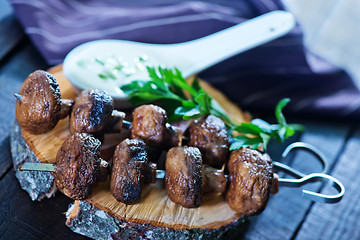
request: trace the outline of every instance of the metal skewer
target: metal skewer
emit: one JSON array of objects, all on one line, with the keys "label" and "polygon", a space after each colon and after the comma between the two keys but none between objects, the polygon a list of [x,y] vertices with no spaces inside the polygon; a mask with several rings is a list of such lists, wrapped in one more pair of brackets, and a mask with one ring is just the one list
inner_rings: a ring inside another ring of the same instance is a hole
[{"label": "metal skewer", "polygon": [[126,120],[123,120],[122,123],[122,128],[125,129],[131,129],[131,125],[132,123]]},{"label": "metal skewer", "polygon": [[[131,127],[131,122],[124,120],[122,120],[121,127],[121,128],[126,129],[130,129]],[[124,113],[120,112],[116,110],[114,110],[112,116],[116,118],[122,119]],[[17,93],[14,94],[15,98],[21,102],[22,95]],[[66,102],[70,100],[65,99],[64,98],[62,103],[64,103],[68,105],[71,103]],[[37,170],[40,171],[47,171],[45,170]],[[65,100],[67,101],[64,101]]]},{"label": "metal skewer", "polygon": [[38,171],[51,172],[55,172],[56,166],[55,164],[49,163],[38,163],[30,162],[26,162],[18,169],[21,171]]},{"label": "metal skewer", "polygon": [[[303,143],[298,142],[292,144],[287,147],[282,155],[282,158],[285,159],[288,154],[292,151],[296,149],[303,149],[315,155],[320,162],[323,166],[322,172],[318,173],[312,173],[307,175],[298,171],[291,167],[282,163],[273,160],[273,164],[276,169],[279,169],[295,177],[296,178],[279,178],[278,181],[280,186],[291,187],[299,187],[312,182],[319,182],[328,183],[338,191],[338,193],[333,195],[323,194],[303,189],[302,192],[302,196],[307,199],[318,202],[327,203],[334,203],[339,202],[342,198],[345,192],[345,188],[341,182],[337,179],[329,175],[325,174],[328,168],[328,164],[323,154],[316,148],[311,145]],[[49,163],[39,163],[25,162],[18,170],[25,171],[44,171],[51,172],[55,171],[56,165]],[[165,170],[156,170],[156,179],[164,179],[165,175]],[[225,175],[226,179],[229,180],[229,176]],[[103,162],[108,163],[105,161],[101,161]]]},{"label": "metal skewer", "polygon": [[[40,163],[30,162],[26,162],[18,169],[21,171],[36,171],[51,172],[55,172],[56,168],[56,164],[50,163]],[[108,162],[102,159],[99,160],[101,160],[100,165],[102,167],[107,168],[108,166]]]},{"label": "metal skewer", "polygon": [[331,195],[323,194],[303,189],[302,192],[302,197],[313,201],[325,203],[335,203],[339,202],[342,198],[345,192],[345,188],[343,184],[337,179],[325,173],[328,171],[328,163],[325,157],[322,152],[313,146],[302,142],[296,142],[289,145],[284,151],[282,155],[282,161],[286,158],[290,152],[296,149],[302,149],[308,152],[313,154],[322,165],[322,171],[319,173],[313,173],[306,175],[287,165],[279,162],[274,161],[273,164],[275,168],[285,172],[291,175],[296,178],[279,178],[279,185],[289,187],[299,187],[304,185],[308,183],[319,182],[328,183],[338,191],[338,194]]},{"label": "metal skewer", "polygon": [[16,99],[20,101],[21,104],[21,101],[22,95],[21,95],[17,93],[16,93],[13,95],[17,98]]}]

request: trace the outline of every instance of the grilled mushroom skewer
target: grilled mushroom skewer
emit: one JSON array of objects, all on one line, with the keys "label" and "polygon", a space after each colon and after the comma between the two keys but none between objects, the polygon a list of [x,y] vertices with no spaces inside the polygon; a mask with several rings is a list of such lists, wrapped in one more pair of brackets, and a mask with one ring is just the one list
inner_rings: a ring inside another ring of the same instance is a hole
[{"label": "grilled mushroom skewer", "polygon": [[[48,72],[41,70],[37,70],[28,76],[24,82],[19,92],[14,94],[17,100],[16,109],[16,117],[18,122],[22,129],[34,134],[40,134],[45,133],[53,129],[60,119],[67,117],[71,111],[70,122],[70,130],[71,134],[78,133],[90,133],[102,139],[104,132],[120,132],[122,128],[129,129],[131,125],[129,122],[124,121],[125,113],[114,110],[114,103],[112,97],[104,91],[95,89],[83,90],[75,100],[61,99],[60,90],[59,86],[55,78]],[[133,126],[131,130],[132,138],[138,138],[142,139],[150,146],[161,148],[165,148],[180,145],[181,138],[178,131],[167,122],[167,118],[165,110],[157,106],[149,104],[136,108],[133,113]]]},{"label": "grilled mushroom skewer", "polygon": [[[201,165],[201,155],[199,150],[194,147],[177,147],[171,148],[166,157],[166,171],[162,170],[156,170],[157,165],[148,161],[148,147],[145,142],[139,139],[126,139],[118,145],[114,154],[111,178],[110,189],[113,195],[117,200],[127,204],[133,204],[138,202],[141,198],[143,186],[155,182],[157,178],[165,178],[165,185],[171,200],[185,207],[199,207],[201,200],[197,203],[197,194],[200,190],[200,195],[205,192],[224,192],[226,187],[226,181],[223,171],[215,169],[209,166]],[[186,169],[183,164],[175,164],[179,157],[185,157],[182,162],[189,161],[190,169]],[[179,181],[184,181],[189,185],[187,188],[179,185]],[[173,193],[178,190],[183,194],[176,194],[176,199]],[[184,154],[178,156],[180,152]],[[184,178],[183,173],[187,175]],[[200,178],[196,177],[200,174]],[[193,194],[188,194],[190,192]]]},{"label": "grilled mushroom skewer", "polygon": [[38,70],[28,76],[25,80],[18,94],[14,94],[17,100],[16,107],[16,118],[21,128],[25,129],[29,132],[35,134],[39,134],[47,132],[54,128],[60,119],[64,118],[69,115],[73,102],[72,100],[65,99],[61,99],[60,89],[58,84],[54,77],[49,72]]},{"label": "grilled mushroom skewer", "polygon": [[[170,199],[184,207],[190,208],[199,207],[201,204],[203,194],[207,192],[215,192],[224,193],[226,190],[227,179],[230,183],[230,188],[225,196],[233,196],[238,200],[246,201],[243,197],[245,192],[238,188],[239,182],[230,170],[230,176],[225,176],[224,172],[206,165],[202,165],[201,155],[199,149],[195,147],[174,147],[167,153],[166,170],[156,170],[156,164],[148,162],[146,145],[142,140],[136,139],[126,139],[117,146],[114,156],[113,163],[110,186],[110,191],[117,200],[127,204],[133,204],[140,201],[143,187],[147,184],[153,183],[158,179],[164,179],[166,189]],[[57,155],[57,166],[51,165],[53,167],[47,171],[55,171],[54,174],[57,187],[66,195],[74,199],[84,199],[90,194],[93,184],[96,180],[99,168],[98,147],[100,143],[99,141],[87,134],[76,134],[66,140]],[[267,192],[263,195],[258,196],[262,199],[260,207],[256,204],[243,204],[241,201],[229,202],[229,206],[241,214],[252,214],[257,213],[265,207],[270,191],[271,182]],[[20,170],[44,170],[49,164],[43,164],[25,163]],[[68,155],[74,155],[73,151],[78,149],[79,141],[83,151],[88,153],[83,153],[75,152],[76,157],[80,153],[77,161],[72,160]],[[259,199],[255,193],[252,198]],[[236,190],[231,190],[233,184]],[[272,181],[272,179],[265,179],[265,181]],[[82,168],[77,164],[83,164]],[[35,168],[39,166],[43,169]]]},{"label": "grilled mushroom skewer", "polygon": [[90,134],[82,133],[76,133],[67,139],[66,139],[58,151],[56,158],[56,164],[44,163],[34,163],[26,162],[19,170],[35,170],[53,172],[56,187],[67,196],[73,199],[86,199],[90,194],[94,184],[98,179],[103,168],[108,168],[108,163],[100,158],[100,150],[101,142]]},{"label": "grilled mushroom skewer", "polygon": [[[206,185],[216,192],[225,192],[224,182],[228,182],[230,186],[226,194],[226,199],[230,207],[239,214],[244,215],[250,215],[259,213],[264,209],[270,193],[276,193],[279,184],[289,187],[298,187],[310,182],[321,181],[325,183],[330,183],[338,192],[337,194],[329,195],[303,190],[303,196],[311,200],[326,203],[335,203],[340,201],[345,193],[345,189],[340,181],[324,173],[314,173],[307,175],[303,174],[288,166],[277,162],[273,162],[274,166],[297,177],[288,179],[284,178],[278,178],[275,173],[271,178],[269,164],[270,160],[267,154],[261,154],[255,150],[247,149],[241,149],[232,152],[228,166],[230,174],[228,176],[224,175],[223,171],[202,165],[201,171],[202,185],[202,191],[206,191]],[[167,166],[167,171],[161,170],[155,170],[154,164],[150,164],[142,157],[123,161],[116,169],[124,168],[132,175],[141,179],[140,191],[135,191],[136,194],[128,194],[129,200],[135,196],[135,202],[140,199],[142,186],[155,181],[155,177],[158,179],[166,179],[166,174],[176,174],[176,171],[172,171],[175,166],[180,166],[179,179],[185,179],[187,175],[192,174],[188,170],[192,163],[191,156],[198,154],[198,150],[192,149],[188,149],[180,147],[173,150],[169,157],[174,154],[180,156],[185,154],[190,159],[185,160],[175,156],[174,161],[169,161],[170,169]],[[140,140],[135,139],[125,143],[120,148],[125,149],[125,155],[130,156],[141,156],[146,154],[142,149],[144,143],[135,143]],[[55,171],[55,167],[53,164],[39,163],[25,163],[19,170]],[[324,165],[324,171],[326,168],[326,161],[311,148],[307,147],[304,143],[293,143],[283,152],[283,158],[285,158],[288,152],[299,147],[306,149],[315,154]],[[184,194],[180,191],[175,191],[178,189],[186,191],[192,190],[185,184],[171,186],[175,190],[172,194]],[[188,198],[192,201],[185,201],[185,203],[197,202],[198,196],[203,193],[199,191],[193,197]],[[131,189],[122,188],[127,191],[119,191],[115,194],[131,193]],[[123,178],[124,186],[131,187],[131,182]],[[193,169],[199,169],[198,165],[199,159],[195,157],[195,166],[192,166]],[[134,150],[129,151],[125,148],[135,146]],[[136,168],[132,171],[131,166]],[[197,178],[199,178],[198,170],[197,172]],[[254,188],[248,187],[250,186],[257,186]],[[197,185],[198,190],[201,185]],[[186,166],[187,161],[190,165]],[[128,154],[129,152],[137,154]],[[138,181],[133,184],[139,184]],[[129,178],[126,174],[125,178]],[[272,178],[272,182],[268,179]],[[171,180],[169,184],[173,184]],[[261,185],[264,189],[260,189]]]},{"label": "grilled mushroom skewer", "polygon": [[[151,163],[148,159],[148,147],[143,140],[137,139],[124,139],[117,147],[114,154],[111,173],[110,190],[112,194],[117,200],[127,204],[133,204],[140,201],[143,187],[148,184],[153,183],[158,179],[166,179],[164,170],[156,170],[157,166],[155,163]],[[78,145],[79,139],[85,136],[91,136],[83,133],[81,134],[77,133],[64,142],[58,153],[56,165],[47,163],[25,163],[19,170],[34,170],[55,172],[55,176],[57,185],[64,194],[74,199],[75,193],[67,194],[70,190],[64,190],[60,181],[69,182],[66,178],[75,179],[67,174],[71,172],[76,175],[82,175],[85,173],[78,173],[73,165],[77,162],[69,160],[69,156],[74,155],[73,149],[79,149]],[[197,179],[195,184],[200,184],[200,187],[192,190],[196,195],[196,191],[200,190],[200,195],[206,192],[225,192],[226,184],[226,180],[223,171],[204,165],[197,165],[192,163],[192,155],[187,158],[190,161],[189,166],[193,165],[197,168],[200,167],[201,178]],[[194,152],[199,155],[201,161],[200,151],[194,147],[176,147],[171,149],[166,160],[170,163],[167,165],[168,177],[170,172],[175,173],[168,165],[172,165],[171,158],[173,157],[178,160],[174,155],[181,151]],[[84,149],[88,145],[82,146],[82,150],[92,153],[87,153],[88,160],[98,162],[99,160],[97,151],[99,141],[94,141],[92,136],[92,149]],[[90,187],[82,186],[80,183],[79,192],[89,192]],[[83,166],[82,171],[88,172],[87,166]],[[187,176],[194,175],[192,172],[187,171]],[[198,207],[189,204],[185,207]],[[81,190],[82,187],[86,187],[85,191]],[[64,175],[60,177],[60,173]],[[178,175],[174,177],[182,177]]]},{"label": "grilled mushroom skewer", "polygon": [[[70,129],[71,134],[78,133],[90,133],[96,135],[100,135],[104,130],[108,130],[116,123],[121,123],[117,130],[118,132],[122,126],[125,113],[114,110],[113,101],[110,95],[103,91],[92,89],[82,91],[75,101],[67,99],[61,99],[60,88],[55,78],[48,72],[41,70],[37,70],[28,76],[25,80],[19,92],[14,94],[17,100],[16,107],[16,117],[18,122],[22,129],[34,134],[40,134],[45,133],[51,130],[55,127],[59,120],[65,118],[71,113]],[[131,127],[125,123],[125,128]]]},{"label": "grilled mushroom skewer", "polygon": [[133,138],[139,138],[144,140],[148,145],[159,148],[163,148],[180,145],[181,143],[181,137],[179,131],[168,123],[165,110],[155,105],[144,105],[135,109],[133,113],[133,128],[130,122],[124,120],[126,114],[114,109],[114,103],[112,97],[104,91],[96,89],[83,90],[75,100],[60,99],[60,91],[59,86],[55,79],[51,74],[41,70],[37,70],[28,77],[23,84],[19,94],[14,94],[17,99],[16,112],[16,117],[19,124],[22,128],[34,134],[40,134],[49,131],[55,127],[59,120],[68,116],[71,109],[70,122],[70,130],[71,134],[78,133],[88,133],[92,134],[102,140],[104,132],[119,132],[123,129],[131,129],[131,134]]},{"label": "grilled mushroom skewer", "polygon": [[166,111],[160,107],[151,104],[145,105],[135,108],[132,115],[133,117],[132,123],[124,120],[125,114],[119,111],[113,110],[113,101],[110,95],[103,91],[95,89],[90,89],[84,91],[77,97],[71,114],[70,123],[70,129],[71,133],[76,132],[84,132],[91,133],[97,136],[104,132],[120,132],[122,128],[130,129],[132,138],[142,139],[149,146],[163,149],[173,146],[181,145],[181,141],[182,137],[177,128],[172,126],[167,121]]},{"label": "grilled mushroom skewer", "polygon": [[[65,99],[61,99],[61,106],[60,119],[67,117],[71,112],[70,129],[71,134],[78,133],[89,133],[97,135],[105,131],[112,132],[120,132],[122,128],[126,129],[130,129],[131,123],[125,120],[125,113],[113,109],[113,101],[107,93],[103,91],[95,89],[83,90],[80,95],[76,99],[76,101]],[[50,124],[46,119],[43,120],[43,124],[36,128],[36,130],[30,129],[30,124],[36,121],[40,114],[28,113],[28,119],[30,119],[30,123],[24,123],[23,119],[18,118],[19,125],[26,130],[35,134],[45,133],[55,127],[56,123],[53,120]],[[18,99],[18,103],[22,106],[24,102],[25,97],[15,92],[14,96]],[[19,109],[19,114],[26,110],[22,109]],[[53,126],[51,127],[43,127],[45,124]],[[57,117],[51,116],[48,119]],[[69,110],[73,109],[73,111]]]},{"label": "grilled mushroom skewer", "polygon": [[99,135],[105,132],[120,132],[122,128],[130,129],[132,138],[142,139],[148,146],[159,148],[166,148],[174,146],[181,145],[181,136],[179,131],[168,123],[165,110],[160,107],[151,104],[142,106],[135,108],[132,115],[133,117],[132,123],[124,120],[126,114],[113,109],[113,98],[104,91],[95,89],[83,90],[75,100],[70,119],[70,132],[84,132],[93,134],[101,139]]},{"label": "grilled mushroom skewer", "polygon": [[[226,193],[226,199],[229,205],[233,210],[242,215],[251,215],[261,212],[265,207],[269,197],[274,180],[272,164],[270,157],[257,151],[249,149],[242,149],[231,153],[230,159],[228,165],[229,175],[225,176],[224,172],[210,167],[204,167],[199,149],[195,147],[174,147],[168,152],[166,162],[165,185],[170,199],[174,202],[186,207],[197,207],[201,205],[202,194],[208,190],[224,193],[226,188],[226,182],[229,181],[229,188]],[[275,187],[273,192],[278,192]]]}]

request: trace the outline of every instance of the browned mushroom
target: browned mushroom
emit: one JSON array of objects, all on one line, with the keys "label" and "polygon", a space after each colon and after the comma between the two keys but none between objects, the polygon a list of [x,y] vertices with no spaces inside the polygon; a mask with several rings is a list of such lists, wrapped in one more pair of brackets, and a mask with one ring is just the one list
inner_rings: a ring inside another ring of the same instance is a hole
[{"label": "browned mushroom", "polygon": [[268,201],[272,186],[274,173],[273,172],[272,161],[267,154],[263,154],[258,151],[250,149],[240,149],[231,152],[228,164],[229,176],[229,188],[226,194],[226,200],[231,208],[239,214],[242,215],[251,215],[261,213],[264,209]]},{"label": "browned mushroom", "polygon": [[136,139],[125,139],[117,146],[114,155],[111,175],[110,190],[112,194],[117,200],[126,204],[132,204],[136,203],[140,200],[143,187],[144,185],[156,182],[156,165],[152,163],[148,162],[148,158],[146,150],[146,144],[142,140]]},{"label": "browned mushroom", "polygon": [[[109,94],[104,91],[96,89],[89,89],[81,92],[75,100],[75,103],[72,110],[70,120],[70,130],[71,134],[84,132],[93,134],[99,137],[103,134],[105,130],[109,130],[111,128],[117,123],[122,124],[125,117],[125,113],[114,110],[114,106],[113,99]],[[118,130],[120,131],[121,126]]]},{"label": "browned mushroom", "polygon": [[204,163],[216,168],[221,168],[226,162],[228,158],[228,135],[226,127],[224,122],[219,118],[209,114],[206,118],[199,120],[195,121],[189,128],[190,134],[190,140],[189,145],[194,146],[199,148],[202,154],[203,160]]},{"label": "browned mushroom", "polygon": [[99,148],[101,144],[99,140],[89,134],[83,133],[76,133],[64,141],[57,154],[56,159],[56,168],[54,174],[55,182],[58,189],[67,196],[73,199],[85,199],[90,195],[92,188],[98,177],[100,172],[100,167],[101,161]]},{"label": "browned mushroom", "polygon": [[173,127],[167,123],[167,116],[165,110],[160,107],[155,105],[150,104],[148,105],[143,105],[134,109],[133,114],[133,119],[131,129],[131,137],[141,139],[150,146],[159,148],[163,148],[181,145],[181,138],[180,134],[177,129]]},{"label": "browned mushroom", "polygon": [[166,170],[165,177],[165,187],[167,191],[168,196],[173,202],[179,204],[184,207],[191,208],[195,208],[201,206],[203,188],[202,183],[202,175],[201,171],[202,167],[202,161],[201,154],[198,148],[194,147],[173,147],[167,153],[165,166]]},{"label": "browned mushroom", "polygon": [[17,99],[16,108],[16,118],[22,129],[34,134],[39,134],[47,132],[54,128],[60,119],[65,118],[70,112],[73,100],[61,99],[60,88],[55,78],[50,73],[41,70],[37,70],[28,76],[24,82],[18,94],[15,95]]},{"label": "browned mushroom", "polygon": [[224,193],[226,189],[226,179],[223,170],[216,169],[207,165],[202,165],[202,161],[201,154],[198,148],[194,147],[172,147],[166,155],[166,162],[165,166],[166,170],[165,175],[165,185],[169,198],[175,203],[179,204],[184,207],[191,208],[195,208],[201,206],[202,196],[205,193],[211,192]]}]

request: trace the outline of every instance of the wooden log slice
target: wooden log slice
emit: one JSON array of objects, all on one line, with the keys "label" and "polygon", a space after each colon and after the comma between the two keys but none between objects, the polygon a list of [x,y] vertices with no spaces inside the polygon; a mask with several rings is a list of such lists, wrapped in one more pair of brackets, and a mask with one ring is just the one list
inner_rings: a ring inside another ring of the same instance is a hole
[{"label": "wooden log slice", "polygon": [[55,194],[56,190],[55,184],[53,184],[54,178],[51,173],[47,172],[33,171],[18,171],[17,169],[25,162],[39,162],[38,158],[36,157],[34,153],[26,143],[22,136],[20,127],[15,121],[10,132],[11,151],[13,162],[14,167],[16,170],[16,176],[23,190],[27,191],[30,197],[33,201],[37,200],[39,201],[45,198],[50,198]]},{"label": "wooden log slice", "polygon": [[[126,205],[116,200],[110,193],[109,182],[97,183],[91,196],[85,200],[77,201],[69,207],[66,215],[67,219],[66,223],[73,231],[95,239],[202,239],[228,239],[243,230],[245,218],[236,214],[225,201],[223,196],[218,194],[208,194],[204,196],[202,205],[198,208],[189,209],[173,203],[168,197],[161,180],[144,188],[141,202],[134,205]],[[20,129],[15,123],[11,135],[11,147],[15,170],[25,161],[54,163],[57,151],[67,137],[70,136],[68,118],[60,121],[54,129],[44,134],[34,135]],[[33,200],[40,200],[46,197],[51,197],[55,191],[52,174],[48,173],[32,172],[17,172],[16,174],[23,189],[27,191]],[[231,102],[221,93],[201,80],[202,87],[223,106],[233,120],[238,122],[249,121],[249,116],[241,111],[236,105]],[[62,98],[74,99],[76,95],[71,85],[63,74],[61,65],[49,70],[57,80],[60,86]],[[117,145],[122,137],[112,137],[112,144]]]},{"label": "wooden log slice", "polygon": [[[153,223],[139,223],[136,221],[117,217],[100,209],[88,201],[83,201],[77,200],[70,207],[66,214],[67,218],[66,225],[70,227],[74,232],[81,234],[94,239],[165,239],[169,240],[178,239],[209,239],[213,240],[218,239],[238,239],[240,234],[246,229],[248,219],[244,217],[240,217],[232,222],[213,228],[200,227],[196,228],[183,228],[157,225]],[[217,214],[213,213],[211,217],[213,220]]]}]

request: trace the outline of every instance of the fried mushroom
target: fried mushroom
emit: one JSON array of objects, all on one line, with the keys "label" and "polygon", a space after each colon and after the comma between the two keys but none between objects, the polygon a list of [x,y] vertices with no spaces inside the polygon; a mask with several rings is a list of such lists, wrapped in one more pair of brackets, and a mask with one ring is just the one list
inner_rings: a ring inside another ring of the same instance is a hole
[{"label": "fried mushroom", "polygon": [[148,158],[146,150],[147,147],[144,141],[137,139],[125,139],[117,146],[114,154],[112,171],[111,175],[110,190],[112,194],[117,200],[126,204],[135,204],[140,200],[143,187],[144,185],[156,182],[156,165],[152,163],[148,162]]},{"label": "fried mushroom", "polygon": [[166,160],[165,167],[166,171],[165,176],[165,187],[168,195],[171,200],[175,203],[179,204],[184,207],[189,208],[195,208],[201,205],[203,188],[202,183],[202,161],[201,154],[198,148],[194,147],[172,147],[168,152],[166,156]]},{"label": "fried mushroom", "polygon": [[221,168],[226,162],[228,158],[228,135],[226,127],[224,122],[219,118],[209,114],[206,118],[199,120],[195,121],[189,128],[190,134],[190,138],[189,145],[194,146],[199,148],[202,154],[203,161],[204,163],[216,168]]},{"label": "fried mushroom", "polygon": [[58,189],[67,196],[75,200],[88,198],[91,193],[93,186],[97,179],[99,172],[101,159],[100,158],[100,151],[99,149],[101,144],[99,140],[89,134],[83,133],[76,133],[67,139],[66,139],[58,151],[56,158],[56,168],[54,173],[55,182]]},{"label": "fried mushroom", "polygon": [[260,153],[259,151],[246,148],[232,151],[230,157],[228,164],[230,186],[226,194],[226,200],[231,208],[239,214],[242,215],[252,215],[260,213],[263,211],[268,201],[273,180],[273,172],[272,161],[269,156],[270,155]]},{"label": "fried mushroom", "polygon": [[89,133],[93,134],[97,136],[102,135],[104,131],[112,127],[115,121],[119,121],[124,119],[125,115],[124,113],[114,110],[114,103],[113,99],[107,92],[97,89],[88,89],[81,92],[77,98],[75,99],[75,103],[72,110],[70,120],[70,130],[71,134],[78,133]]},{"label": "fried mushroom", "polygon": [[167,118],[166,111],[162,108],[155,105],[149,104],[140,106],[134,109],[133,113],[133,117],[131,131],[131,137],[134,138],[141,139],[147,144],[152,147],[163,148],[171,147],[180,145],[181,139],[180,133],[173,127],[167,122]]},{"label": "fried mushroom", "polygon": [[16,109],[16,118],[21,128],[33,134],[40,134],[45,133],[53,129],[61,118],[65,118],[70,112],[73,100],[61,99],[60,88],[55,78],[48,72],[41,70],[37,70],[28,76],[25,80],[18,94],[14,94],[17,98]]}]

